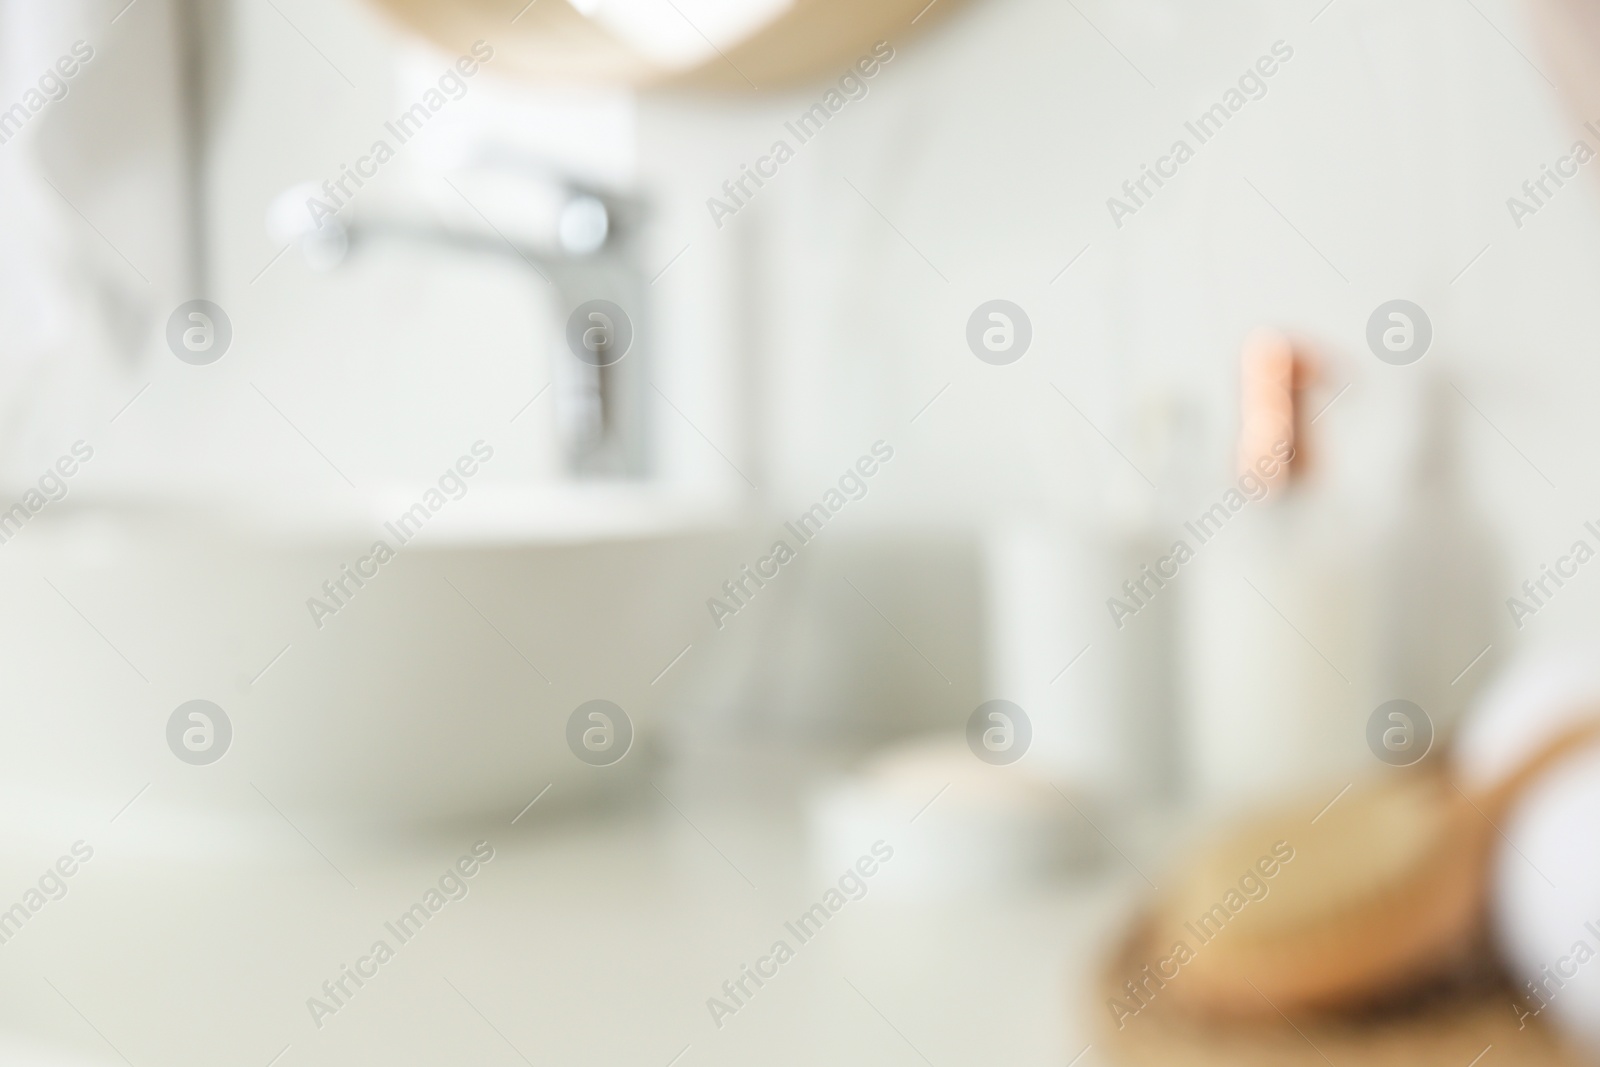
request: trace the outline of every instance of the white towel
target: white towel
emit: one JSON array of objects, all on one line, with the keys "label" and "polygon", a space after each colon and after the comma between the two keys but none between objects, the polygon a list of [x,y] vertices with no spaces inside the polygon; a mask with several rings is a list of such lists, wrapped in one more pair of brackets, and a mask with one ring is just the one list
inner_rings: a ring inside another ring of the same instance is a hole
[{"label": "white towel", "polygon": [[[151,343],[162,305],[173,301],[174,263],[181,262],[183,219],[174,199],[176,113],[172,93],[170,0],[115,0],[0,0],[0,234],[0,480],[24,479],[41,458],[58,454],[64,439],[100,432],[137,372],[136,359]],[[129,99],[144,102],[136,118],[106,102]],[[173,160],[158,172],[150,159]]]}]

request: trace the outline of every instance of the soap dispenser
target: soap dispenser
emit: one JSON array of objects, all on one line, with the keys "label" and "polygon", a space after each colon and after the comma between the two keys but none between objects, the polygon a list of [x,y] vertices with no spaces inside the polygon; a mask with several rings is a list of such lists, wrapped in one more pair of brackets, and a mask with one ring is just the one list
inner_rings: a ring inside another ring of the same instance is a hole
[{"label": "soap dispenser", "polygon": [[1370,762],[1363,731],[1375,694],[1375,571],[1371,536],[1358,508],[1325,478],[1308,406],[1322,363],[1310,346],[1277,331],[1261,331],[1247,339],[1241,360],[1240,429],[1233,478],[1221,483],[1184,527],[1193,548],[1191,595],[1184,600],[1183,655],[1192,786],[1203,810],[1227,812],[1326,783],[1330,798]]}]

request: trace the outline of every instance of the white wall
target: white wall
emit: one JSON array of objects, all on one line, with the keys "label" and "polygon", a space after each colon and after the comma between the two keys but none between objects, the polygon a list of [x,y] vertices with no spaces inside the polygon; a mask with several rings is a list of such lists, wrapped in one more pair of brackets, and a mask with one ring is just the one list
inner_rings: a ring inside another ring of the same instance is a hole
[{"label": "white wall", "polygon": [[[916,538],[934,527],[969,530],[1020,515],[1090,539],[1139,527],[1164,544],[1179,518],[1230,480],[1240,342],[1251,328],[1271,324],[1313,339],[1329,359],[1319,404],[1351,386],[1317,423],[1322,483],[1343,500],[1351,537],[1388,538],[1422,441],[1427,397],[1443,397],[1467,496],[1447,521],[1487,526],[1488,550],[1472,555],[1477,529],[1425,533],[1412,557],[1457,560],[1491,595],[1465,623],[1447,591],[1419,606],[1415,584],[1379,570],[1378,641],[1411,627],[1383,685],[1425,690],[1447,720],[1498,661],[1588,625],[1600,603],[1600,571],[1577,580],[1519,634],[1501,601],[1573,542],[1595,510],[1589,454],[1600,185],[1573,182],[1519,230],[1505,202],[1582,135],[1542,74],[1522,11],[1512,3],[1214,3],[994,1],[968,4],[927,32],[893,41],[898,57],[733,218],[716,227],[704,201],[785,133],[783,125],[821,97],[825,84],[751,104],[693,97],[648,99],[643,106],[644,165],[660,185],[668,247],[691,246],[677,270],[731,261],[724,286],[678,298],[721,302],[740,327],[741,451],[781,518],[809,505],[855,455],[880,436],[898,448],[894,467],[845,521],[845,537],[879,526]],[[1183,128],[1280,39],[1295,51],[1253,100],[1143,209],[1117,229],[1105,201],[1185,132]],[[1010,368],[981,365],[962,340],[970,310],[994,296],[1021,303],[1035,324],[1033,351]],[[1433,350],[1413,367],[1381,365],[1363,341],[1369,313],[1396,296],[1420,302],[1434,323]],[[962,595],[955,581],[942,611],[888,606],[914,640],[953,650],[973,636],[950,627]],[[1081,632],[1111,634],[1099,599],[1073,606]],[[923,665],[897,658],[891,637],[875,667],[913,678]],[[1451,681],[1480,648],[1487,627],[1495,647],[1458,685]],[[1153,493],[1098,431],[1159,485]]]},{"label": "white wall", "polygon": [[[1153,90],[1068,6],[1019,0],[972,4],[928,34],[906,38],[865,101],[852,104],[719,233],[703,203],[826,87],[751,106],[686,99],[646,104],[650,164],[662,173],[677,243],[691,242],[691,255],[748,256],[762,284],[763,381],[764,451],[801,499],[862,439],[917,432],[915,513],[950,517],[953,503],[1097,500],[1131,475],[1047,386],[1053,380],[1138,461],[1140,407],[1149,397],[1175,394],[1203,407],[1209,480],[1226,479],[1238,345],[1249,327],[1273,323],[1319,339],[1332,359],[1332,386],[1356,384],[1328,415],[1329,457],[1344,478],[1363,482],[1391,467],[1426,373],[1450,378],[1563,488],[1556,494],[1482,422],[1462,426],[1478,491],[1529,537],[1528,521],[1579,507],[1585,471],[1575,461],[1583,390],[1566,387],[1582,370],[1583,293],[1597,266],[1587,248],[1597,216],[1593,190],[1574,187],[1518,232],[1503,201],[1578,134],[1541,77],[1469,7],[1338,2],[1310,24],[1317,5],[1209,4],[1203,14],[1157,3],[1079,5],[1157,84]],[[1296,53],[1254,101],[1120,232],[1111,223],[1104,201],[1280,38]],[[1019,300],[1036,322],[1035,352],[1008,372],[984,368],[966,351],[960,334],[972,306],[995,293]],[[1411,373],[1380,366],[1362,342],[1368,312],[1399,294],[1420,301],[1435,319],[1435,351]],[[1515,6],[1479,5],[1524,52],[1536,54]],[[1263,191],[1348,280],[1343,280],[1246,183]],[[955,385],[910,432],[906,422],[946,381]],[[895,223],[904,240],[852,192],[847,178]],[[1050,278],[1087,243],[1091,249],[1053,286]],[[1488,252],[1453,286],[1450,280],[1487,244]],[[942,282],[908,241],[950,279]]]}]

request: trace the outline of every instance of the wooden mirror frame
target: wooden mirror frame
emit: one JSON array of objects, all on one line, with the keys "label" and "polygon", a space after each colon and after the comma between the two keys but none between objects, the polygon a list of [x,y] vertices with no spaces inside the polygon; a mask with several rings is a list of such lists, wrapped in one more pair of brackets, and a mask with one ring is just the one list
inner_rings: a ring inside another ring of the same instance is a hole
[{"label": "wooden mirror frame", "polygon": [[485,40],[496,50],[496,66],[523,80],[547,83],[698,89],[744,92],[791,87],[838,73],[882,39],[893,45],[954,9],[962,0],[825,0],[796,0],[769,22],[730,46],[722,47],[697,66],[677,70],[644,56],[564,0],[417,0],[371,0],[380,9],[410,29],[449,51],[466,54],[474,41]]}]

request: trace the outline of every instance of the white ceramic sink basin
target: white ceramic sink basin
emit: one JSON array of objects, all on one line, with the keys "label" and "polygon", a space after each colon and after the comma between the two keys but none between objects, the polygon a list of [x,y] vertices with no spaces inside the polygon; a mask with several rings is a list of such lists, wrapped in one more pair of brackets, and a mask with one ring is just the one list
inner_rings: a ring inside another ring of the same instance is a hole
[{"label": "white ceramic sink basin", "polygon": [[[549,805],[622,781],[647,758],[658,716],[675,700],[685,700],[701,657],[678,654],[708,633],[703,603],[729,557],[726,533],[617,524],[608,540],[566,535],[531,541],[517,534],[516,509],[501,502],[492,536],[469,536],[471,523],[435,530],[404,546],[377,527],[290,534],[238,521],[223,523],[181,509],[78,506],[66,501],[46,508],[0,549],[0,674],[6,680],[7,744],[0,748],[0,788],[39,836],[72,840],[84,819],[98,824],[147,785],[138,803],[180,815],[178,836],[224,848],[244,818],[291,819],[313,836],[306,824],[404,828],[502,810],[514,814],[549,784]],[[579,704],[598,697],[618,703],[638,726],[634,752],[612,767],[579,762],[565,743],[567,718]],[[186,764],[168,747],[167,722],[180,703],[209,700],[225,711],[234,733],[225,756],[208,766]],[[397,551],[386,563],[362,562],[380,535]],[[373,572],[359,588],[344,576],[346,565]],[[323,583],[343,580],[344,596],[334,602]],[[337,609],[330,614],[308,609],[311,597]]]}]

